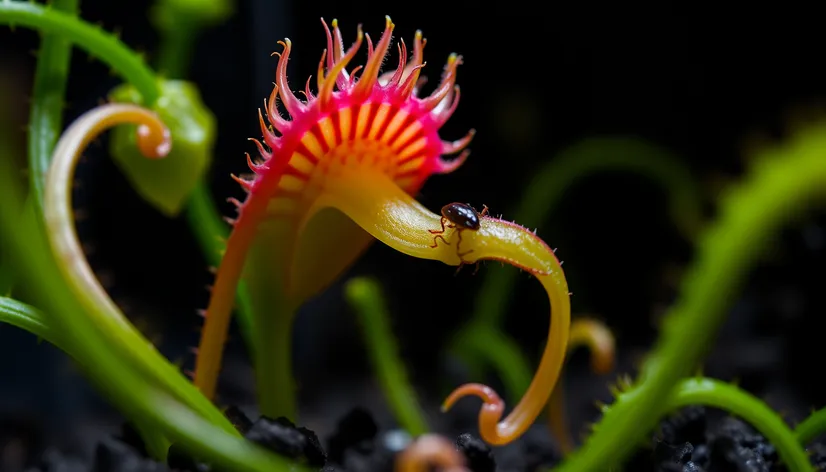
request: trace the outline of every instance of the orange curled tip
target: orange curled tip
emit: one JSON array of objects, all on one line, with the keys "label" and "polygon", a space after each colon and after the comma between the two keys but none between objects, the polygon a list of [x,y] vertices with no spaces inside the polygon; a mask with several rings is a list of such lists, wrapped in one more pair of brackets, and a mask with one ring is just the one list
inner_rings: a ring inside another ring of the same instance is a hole
[{"label": "orange curled tip", "polygon": [[137,145],[141,153],[147,158],[156,159],[162,158],[167,156],[171,149],[171,139],[169,129],[159,121],[139,125],[137,128]]},{"label": "orange curled tip", "polygon": [[442,406],[442,412],[446,412],[457,401],[466,396],[475,395],[483,400],[483,404],[478,416],[478,423],[479,433],[482,439],[489,444],[496,446],[504,445],[513,441],[514,437],[513,425],[507,424],[507,420],[500,428],[499,422],[503,415],[505,407],[504,401],[493,389],[485,385],[476,383],[470,383],[457,388],[447,397]]},{"label": "orange curled tip", "polygon": [[483,384],[475,383],[468,383],[457,388],[445,399],[441,407],[442,413],[446,412],[460,399],[464,397],[474,395],[482,399],[485,408],[496,406],[500,411],[504,411],[504,403],[500,396],[491,388]]}]

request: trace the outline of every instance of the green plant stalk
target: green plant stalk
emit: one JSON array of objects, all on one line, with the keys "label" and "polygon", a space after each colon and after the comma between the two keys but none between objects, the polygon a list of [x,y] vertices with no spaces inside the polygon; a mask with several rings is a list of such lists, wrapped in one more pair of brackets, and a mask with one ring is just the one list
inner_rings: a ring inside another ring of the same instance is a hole
[{"label": "green plant stalk", "polygon": [[255,319],[254,341],[257,348],[253,360],[256,379],[256,392],[261,413],[272,418],[284,416],[296,423],[299,423],[295,379],[293,374],[292,357],[293,324],[298,306],[277,287],[283,286],[278,282],[279,273],[266,253],[266,247],[264,251],[248,257],[246,269],[251,273],[264,276],[251,277],[247,280],[250,297],[251,313],[258,315]]},{"label": "green plant stalk", "polygon": [[467,334],[458,338],[458,342],[454,347],[455,354],[461,357],[466,364],[472,367],[482,361],[493,367],[503,384],[508,402],[514,403],[518,401],[527,389],[532,379],[533,372],[529,368],[530,364],[518,345],[508,336],[486,324],[477,324],[466,328]]},{"label": "green plant stalk", "polygon": [[46,237],[49,244],[58,257],[57,271],[61,275],[66,286],[74,295],[89,317],[93,318],[96,326],[110,338],[117,341],[117,345],[129,360],[132,366],[143,372],[149,381],[164,387],[179,400],[186,403],[215,424],[235,434],[239,434],[230,421],[205,397],[161,354],[141,334],[122,313],[99,282],[84,256],[75,232],[71,201],[71,192],[75,166],[80,154],[90,138],[115,124],[110,124],[103,128],[97,128],[104,112],[96,108],[79,117],[63,134],[57,145],[47,178],[44,197],[44,210]]},{"label": "green plant stalk", "polygon": [[662,332],[642,369],[631,399],[614,405],[602,418],[594,434],[560,466],[561,471],[605,470],[608,462],[623,462],[641,437],[653,429],[677,383],[697,366],[725,317],[726,310],[732,305],[749,269],[758,259],[773,234],[825,194],[823,184],[826,180],[826,162],[822,150],[826,148],[826,128],[819,126],[800,134],[784,147],[759,156],[750,175],[721,201],[719,218],[698,241],[696,259],[682,280],[681,296],[663,319]]},{"label": "green plant stalk", "polygon": [[[185,208],[187,221],[198,242],[204,256],[212,267],[219,267],[229,230],[217,209],[206,181],[202,181],[194,188]],[[156,69],[169,78],[181,79],[186,77],[196,38],[203,23],[194,19],[184,17],[175,19],[181,12],[174,8],[169,8],[168,15],[172,15],[172,23],[180,26],[161,31],[158,58]],[[251,305],[245,282],[239,284],[237,298],[237,320],[251,357],[254,358],[255,340],[253,334]],[[162,1],[160,5],[167,5]]]},{"label": "green plant stalk", "polygon": [[[34,77],[33,92],[29,126],[28,147],[29,171],[31,190],[35,205],[38,210],[37,214],[42,214],[43,187],[52,152],[61,132],[63,124],[62,118],[71,54],[71,43],[61,35],[52,32],[43,34]],[[52,0],[51,9],[75,16],[79,7],[79,0]]]},{"label": "green plant stalk", "polygon": [[141,56],[130,49],[114,36],[71,15],[30,2],[8,1],[0,1],[0,23],[12,26],[23,26],[40,30],[43,33],[52,33],[61,35],[67,40],[83,49],[88,53],[99,58],[109,65],[120,75],[125,78],[136,87],[145,100],[144,106],[151,107],[159,97],[160,91],[155,75],[146,65]]},{"label": "green plant stalk", "polygon": [[[64,352],[74,359],[77,360],[70,347],[50,324],[49,319],[46,315],[35,308],[12,298],[0,297],[0,323],[9,324],[24,330],[48,342]],[[147,449],[152,456],[160,460],[165,458],[170,444],[165,438],[151,432],[149,428],[141,421],[133,421],[145,442]]]},{"label": "green plant stalk", "polygon": [[813,471],[814,469],[806,452],[791,429],[779,415],[761,400],[733,385],[709,378],[693,378],[682,381],[667,399],[666,406],[667,411],[675,411],[691,405],[703,405],[722,409],[742,418],[757,429],[777,450],[782,461],[793,471]]},{"label": "green plant stalk", "polygon": [[[63,36],[67,40],[81,47],[88,53],[98,57],[114,69],[137,89],[143,98],[145,106],[150,108],[160,96],[160,89],[154,73],[144,62],[142,57],[127,47],[113,35],[70,15],[32,3],[19,1],[0,1],[0,22],[15,26],[20,25]],[[217,210],[210,199],[208,190],[202,185],[197,187],[187,210],[187,216],[209,264],[218,267],[224,245],[223,240],[228,232]],[[254,349],[253,337],[249,298],[245,288],[241,285],[238,296],[239,324],[250,346]]]},{"label": "green plant stalk", "polygon": [[[5,204],[0,207],[0,232],[14,250],[21,267],[22,279],[33,283],[27,286],[36,291],[48,309],[54,313],[55,329],[61,333],[61,339],[99,386],[128,417],[137,418],[149,427],[160,430],[195,456],[231,470],[263,472],[310,471],[285,460],[238,436],[232,435],[208,422],[146,381],[137,372],[125,367],[117,351],[112,349],[111,340],[103,335],[95,326],[92,318],[86,315],[61,280],[56,270],[56,263],[45,243],[43,234],[31,225],[23,227],[17,222],[12,226],[9,209],[20,205],[19,192],[11,192],[12,185],[0,185],[0,198]],[[22,320],[18,312],[9,316],[31,328],[41,329],[33,320]],[[9,174],[0,171],[0,176]]]},{"label": "green plant stalk", "polygon": [[[40,7],[35,4],[18,2],[1,2],[0,7],[0,21],[11,22],[41,29],[50,33],[60,34],[83,47],[91,54],[97,55],[121,72],[142,94],[145,100],[151,102],[157,98],[159,91],[154,75],[143,63],[141,59],[114,37],[71,16],[57,11]],[[178,372],[164,359],[157,355],[153,362],[148,362],[149,358],[144,357],[139,363],[150,372],[155,372],[156,367],[166,368],[166,374],[160,375],[159,380],[167,385],[194,405],[198,405],[201,412],[229,431],[237,432],[228,420],[204,398],[187,382],[185,387],[179,381],[176,385],[170,380],[180,376]],[[116,331],[124,335],[128,334],[128,327],[112,321],[110,328],[119,326],[125,329]],[[133,335],[132,342],[123,346],[132,346],[138,353],[140,344]],[[40,122],[36,125],[41,126],[44,122]]]},{"label": "green plant stalk", "polygon": [[[528,186],[515,213],[515,220],[525,225],[538,227],[554,213],[562,202],[566,192],[584,179],[598,172],[620,171],[642,175],[660,186],[668,198],[671,218],[683,236],[690,240],[694,240],[702,222],[702,199],[689,170],[668,151],[637,138],[622,136],[605,136],[586,139],[564,150],[541,169]],[[501,357],[510,359],[511,364],[503,362],[490,362],[505,384],[510,399],[518,399],[526,389],[531,377],[514,373],[529,371],[529,364],[524,361],[524,356],[513,354],[512,343],[504,334],[493,338],[488,332],[501,333],[501,325],[510,299],[515,290],[517,270],[488,270],[485,274],[472,316],[465,328],[460,330],[450,345],[450,349],[475,365],[484,360],[492,361]],[[484,357],[480,357],[475,346],[484,346]],[[480,366],[474,365],[474,370],[481,370]],[[480,335],[480,340],[469,339]]]},{"label": "green plant stalk", "polygon": [[70,350],[57,334],[47,321],[47,317],[35,308],[19,301],[8,297],[0,297],[0,322],[13,325],[30,333],[54,345],[71,356]]},{"label": "green plant stalk", "polygon": [[[182,78],[186,76],[191,60],[195,40],[199,32],[199,22],[186,18],[181,18],[176,23],[176,28],[160,31],[160,39],[157,57],[156,69],[159,73],[168,78]],[[169,10],[176,11],[174,8]]]},{"label": "green plant stalk", "polygon": [[818,436],[826,432],[826,408],[822,408],[822,409],[815,411],[796,427],[794,431],[798,441],[804,445],[810,442]]},{"label": "green plant stalk", "polygon": [[[701,196],[688,169],[677,159],[665,150],[633,137],[609,137],[589,138],[565,150],[540,169],[528,186],[514,215],[514,219],[527,226],[538,227],[556,211],[568,190],[584,179],[598,172],[620,171],[642,175],[660,186],[668,198],[671,218],[684,237],[690,240],[695,238],[702,224]],[[500,326],[516,283],[517,270],[500,271],[486,271],[472,321]]]},{"label": "green plant stalk", "polygon": [[389,323],[386,305],[378,283],[374,278],[359,277],[348,281],[345,287],[345,293],[350,306],[358,316],[367,346],[367,351],[374,367],[382,390],[398,422],[410,435],[417,437],[430,431],[425,416],[417,400],[415,391],[408,379],[403,361],[400,359],[393,332]]}]

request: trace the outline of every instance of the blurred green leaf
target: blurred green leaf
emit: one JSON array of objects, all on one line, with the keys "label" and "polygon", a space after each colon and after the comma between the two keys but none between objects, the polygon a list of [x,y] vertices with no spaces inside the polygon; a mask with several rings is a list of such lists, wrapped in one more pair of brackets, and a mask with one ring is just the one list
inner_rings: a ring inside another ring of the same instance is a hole
[{"label": "blurred green leaf", "polygon": [[[208,169],[212,158],[212,149],[216,134],[216,119],[202,101],[197,87],[188,81],[161,81],[161,96],[152,108],[169,128],[172,138],[172,150],[166,158],[154,160],[144,158],[136,147],[135,126],[124,126],[114,129],[110,143],[110,152],[137,192],[148,202],[168,216],[175,216],[180,213],[189,197]],[[128,84],[117,87],[110,95],[111,101],[141,104],[141,96],[135,88]]]},{"label": "blurred green leaf", "polygon": [[234,0],[157,0],[150,13],[150,18],[154,27],[162,31],[171,31],[178,28],[194,25],[182,25],[178,22],[183,18],[188,21],[198,23],[199,27],[215,25],[229,18],[234,11],[235,5]]}]

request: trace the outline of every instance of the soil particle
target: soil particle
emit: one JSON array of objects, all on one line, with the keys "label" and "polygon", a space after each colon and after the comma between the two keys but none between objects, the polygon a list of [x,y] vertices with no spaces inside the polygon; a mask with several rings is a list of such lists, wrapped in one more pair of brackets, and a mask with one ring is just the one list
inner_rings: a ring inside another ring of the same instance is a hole
[{"label": "soil particle", "polygon": [[285,417],[280,417],[275,420],[262,416],[252,425],[245,435],[246,438],[290,459],[295,459],[311,467],[323,467],[326,463],[327,457],[315,433],[306,428],[298,427]]},{"label": "soil particle", "polygon": [[661,422],[658,433],[653,436],[651,449],[642,449],[630,460],[627,470],[642,470],[686,472],[779,472],[788,470],[780,461],[776,449],[749,425],[738,418],[715,411],[708,411],[701,407],[689,407]]},{"label": "soil particle", "polygon": [[480,439],[475,437],[469,433],[464,433],[459,436],[456,442],[458,448],[466,457],[468,467],[475,472],[496,472],[496,463],[490,447]]}]

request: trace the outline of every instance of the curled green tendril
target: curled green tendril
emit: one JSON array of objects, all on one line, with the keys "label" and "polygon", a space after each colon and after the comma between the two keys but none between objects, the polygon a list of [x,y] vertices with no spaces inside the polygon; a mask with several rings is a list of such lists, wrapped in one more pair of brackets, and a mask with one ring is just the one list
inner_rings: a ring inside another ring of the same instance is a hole
[{"label": "curled green tendril", "polygon": [[[161,95],[160,83],[151,68],[147,66],[142,57],[124,44],[115,36],[68,13],[33,3],[21,1],[0,1],[0,23],[12,26],[23,26],[39,30],[44,33],[54,34],[82,48],[88,53],[99,58],[135,87],[141,95],[143,105],[152,108]],[[229,232],[213,202],[209,191],[204,184],[198,184],[187,205],[187,219],[209,264],[215,268],[220,264],[221,254],[225,246],[224,242]],[[34,172],[32,176],[35,188],[42,189],[42,181],[54,142],[60,131],[60,120],[55,118],[54,104],[49,106],[49,119],[44,118],[32,123],[32,135],[43,136],[51,140],[51,145],[42,140],[37,145],[37,157],[32,157]],[[241,286],[238,291],[238,318],[240,326],[250,349],[254,349],[254,338],[251,333],[252,319],[246,287]],[[57,55],[51,54],[40,59],[40,63],[61,58]],[[50,101],[63,105],[63,92],[58,99],[51,95]],[[42,126],[50,126],[50,131],[41,131]]]},{"label": "curled green tendril", "polygon": [[15,321],[42,334],[57,332],[56,343],[72,354],[94,382],[127,417],[139,420],[144,427],[160,431],[171,441],[181,444],[188,452],[204,461],[230,470],[263,472],[268,471],[280,472],[306,470],[264,450],[246,439],[218,427],[159,389],[157,383],[149,382],[137,369],[131,369],[120,348],[95,322],[64,283],[58,271],[58,263],[47,243],[42,225],[18,218],[23,206],[21,188],[12,178],[16,173],[8,160],[0,158],[0,237],[9,247],[21,281],[32,296],[42,304],[39,308],[45,313],[50,313],[47,326],[32,315],[26,319],[12,308],[22,308],[4,303],[3,320]]},{"label": "curled green tendril", "polygon": [[811,414],[795,428],[795,434],[799,442],[804,445],[808,443],[818,436],[826,432],[826,408],[822,408],[822,409],[815,411]]},{"label": "curled green tendril", "polygon": [[605,469],[607,461],[623,461],[644,434],[654,428],[662,410],[667,406],[671,393],[681,378],[690,375],[713,340],[749,270],[763,252],[772,235],[823,197],[826,178],[826,126],[820,123],[800,131],[782,147],[767,150],[757,156],[750,174],[720,201],[719,219],[709,226],[697,244],[696,259],[686,272],[680,291],[681,295],[663,320],[662,333],[641,369],[641,373],[629,400],[615,405],[604,415],[595,433],[560,468],[561,472]]},{"label": "curled green tendril", "polygon": [[356,278],[349,281],[345,287],[346,298],[358,316],[368,347],[367,351],[376,371],[382,389],[400,425],[412,436],[420,436],[429,430],[425,416],[416,398],[415,392],[407,377],[404,364],[399,357],[398,348],[395,344],[395,337],[389,324],[387,310],[378,282],[371,278]]}]

